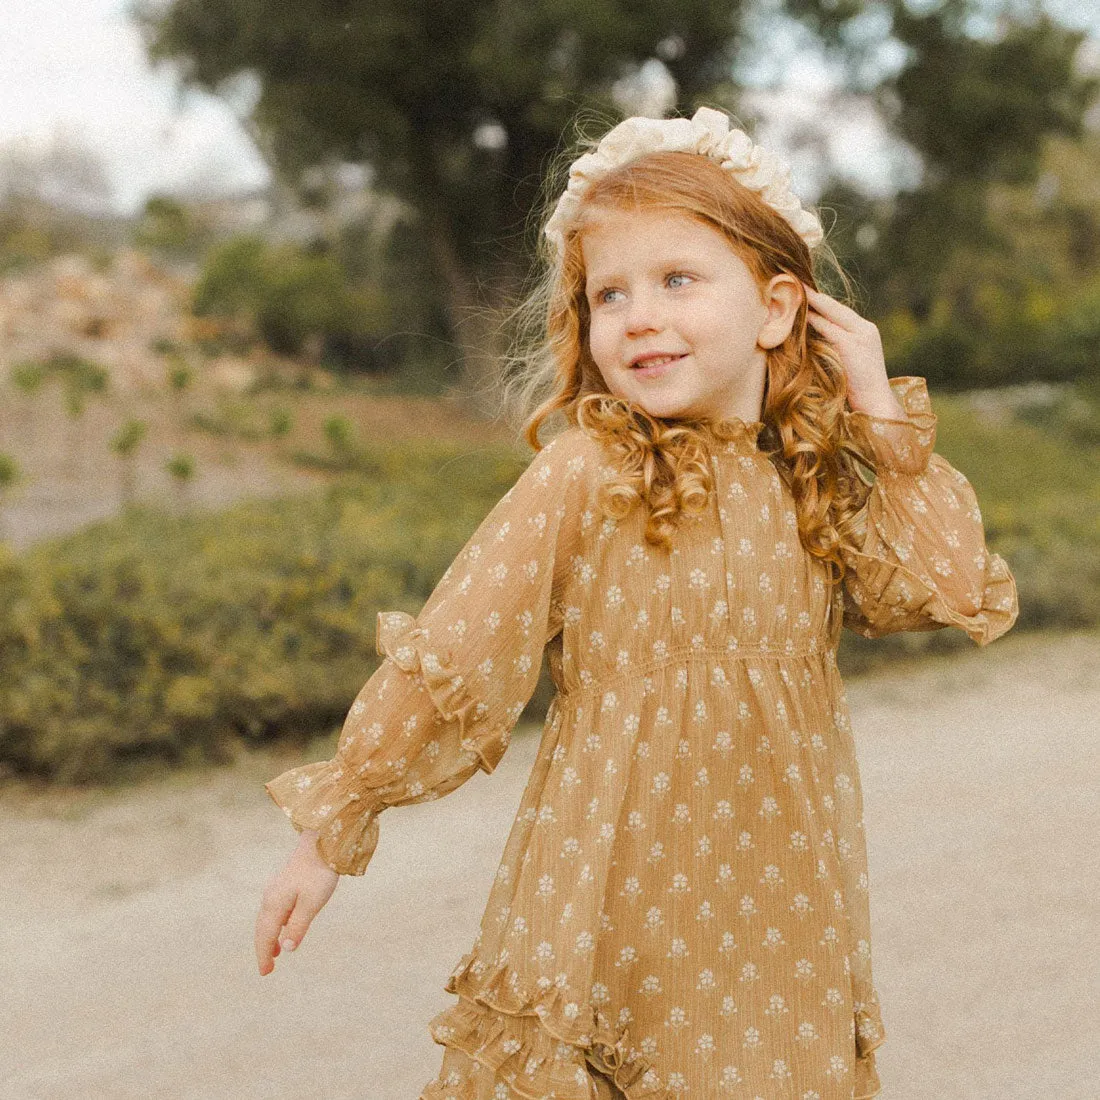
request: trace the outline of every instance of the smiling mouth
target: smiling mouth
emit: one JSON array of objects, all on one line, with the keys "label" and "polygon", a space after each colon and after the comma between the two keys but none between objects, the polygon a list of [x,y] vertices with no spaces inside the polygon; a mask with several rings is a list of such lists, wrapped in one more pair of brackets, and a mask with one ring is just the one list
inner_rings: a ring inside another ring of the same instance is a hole
[{"label": "smiling mouth", "polygon": [[684,357],[683,355],[656,357],[643,360],[631,365],[631,370],[638,371],[643,371],[667,366],[678,361]]}]

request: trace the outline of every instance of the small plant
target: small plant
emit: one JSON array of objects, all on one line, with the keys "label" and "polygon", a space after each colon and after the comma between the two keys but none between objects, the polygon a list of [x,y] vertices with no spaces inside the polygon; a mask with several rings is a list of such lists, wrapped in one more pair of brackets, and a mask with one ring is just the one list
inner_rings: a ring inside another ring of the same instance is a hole
[{"label": "small plant", "polygon": [[184,358],[176,354],[172,354],[169,358],[167,373],[167,384],[173,393],[179,395],[188,389],[193,381],[194,373],[190,366]]},{"label": "small plant", "polygon": [[134,502],[136,495],[135,463],[137,448],[146,436],[148,426],[146,422],[132,417],[125,422],[116,434],[112,437],[110,445],[112,450],[120,459],[120,494],[124,509],[130,507]]},{"label": "small plant", "polygon": [[175,435],[177,442],[181,442],[185,434],[186,393],[193,383],[194,373],[186,359],[178,353],[172,353],[167,356],[166,382],[175,405]]},{"label": "small plant", "polygon": [[33,403],[36,396],[42,389],[46,380],[46,372],[41,363],[32,361],[24,361],[16,364],[10,372],[11,379],[17,390],[22,394],[27,406],[23,414],[16,417],[17,431],[26,446],[35,438],[35,421]]},{"label": "small plant", "polygon": [[[19,466],[13,456],[7,453],[0,452],[0,504],[2,504],[10,487],[18,481],[20,474]],[[3,530],[3,526],[0,522],[0,535]]]},{"label": "small plant", "polygon": [[165,464],[165,468],[172,478],[175,485],[179,505],[181,510],[185,510],[187,503],[187,488],[195,476],[196,470],[196,465],[194,457],[188,454],[180,452],[170,457]]},{"label": "small plant", "polygon": [[269,430],[271,436],[282,450],[282,445],[293,429],[293,417],[289,410],[280,406],[271,410],[269,420]]},{"label": "small plant", "polygon": [[18,389],[27,397],[33,397],[42,387],[45,381],[46,373],[41,363],[30,361],[25,361],[15,365],[11,372],[11,379]]},{"label": "small plant", "polygon": [[345,461],[349,459],[353,450],[354,442],[354,428],[350,421],[344,416],[337,415],[326,418],[323,428],[324,437],[334,455],[338,460]]},{"label": "small plant", "polygon": [[75,474],[79,451],[82,440],[82,424],[88,395],[102,394],[108,389],[109,373],[103,365],[74,354],[65,352],[52,355],[45,364],[46,371],[60,379],[63,390],[64,406],[72,426],[69,436],[68,459],[67,463],[70,474]]}]

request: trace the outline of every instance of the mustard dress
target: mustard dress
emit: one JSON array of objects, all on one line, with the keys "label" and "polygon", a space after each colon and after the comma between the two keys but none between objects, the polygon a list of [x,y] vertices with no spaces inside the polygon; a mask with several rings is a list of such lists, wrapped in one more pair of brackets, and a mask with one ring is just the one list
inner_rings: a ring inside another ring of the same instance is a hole
[{"label": "mustard dress", "polygon": [[793,499],[757,442],[762,423],[735,420],[735,437],[707,444],[716,483],[708,511],[682,523],[670,552],[645,544],[642,508],[617,521],[603,517],[596,502],[599,481],[614,470],[601,443],[573,426],[544,446],[459,553],[418,615],[379,613],[377,647],[384,660],[351,705],[334,759],[290,769],[265,785],[297,829],[318,829],[321,856],[340,874],[362,875],[374,851],[381,809],[438,798],[498,763],[538,679],[545,646],[556,690],[533,767],[474,943],[445,983],[458,1000],[430,1021],[431,1036],[444,1047],[441,1070],[418,1100],[865,1100],[880,1093],[874,1053],[886,1036],[872,975],[867,866],[860,782],[846,698],[834,657],[842,624],[865,636],[955,626],[983,646],[1011,628],[1018,613],[1015,581],[1003,558],[987,551],[979,508],[968,480],[933,450],[936,422],[923,377],[892,378],[907,421],[849,414],[877,458],[861,551],[850,556],[846,583],[829,597],[825,568],[799,544]]}]

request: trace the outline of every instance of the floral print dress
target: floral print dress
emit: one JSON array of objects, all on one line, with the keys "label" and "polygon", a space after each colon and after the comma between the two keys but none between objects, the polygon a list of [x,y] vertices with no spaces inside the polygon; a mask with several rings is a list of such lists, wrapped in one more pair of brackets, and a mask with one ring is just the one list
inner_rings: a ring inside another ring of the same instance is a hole
[{"label": "floral print dress", "polygon": [[880,1093],[874,1053],[886,1036],[872,975],[867,865],[859,777],[846,697],[834,656],[843,624],[865,636],[955,626],[983,646],[1012,627],[1018,612],[1015,580],[1003,559],[987,551],[979,508],[968,480],[933,450],[936,422],[923,377],[891,379],[908,420],[848,414],[877,459],[860,552],[850,554],[845,582],[829,596],[826,568],[800,545],[792,497],[757,442],[762,423],[737,421],[736,435],[707,447],[716,481],[708,512],[684,518],[670,552],[645,544],[643,508],[618,521],[603,517],[596,502],[600,480],[614,471],[602,444],[573,426],[545,445],[459,553],[418,615],[379,613],[377,647],[385,659],[351,705],[334,759],[288,770],[265,785],[296,828],[319,830],[318,851],[341,874],[362,875],[374,851],[383,808],[439,798],[480,770],[492,773],[538,680],[544,647],[557,691],[546,717],[539,750],[475,940],[445,984],[458,1000],[430,1021],[431,1035],[444,1047],[441,1070],[418,1100],[658,1100],[865,1100]]}]

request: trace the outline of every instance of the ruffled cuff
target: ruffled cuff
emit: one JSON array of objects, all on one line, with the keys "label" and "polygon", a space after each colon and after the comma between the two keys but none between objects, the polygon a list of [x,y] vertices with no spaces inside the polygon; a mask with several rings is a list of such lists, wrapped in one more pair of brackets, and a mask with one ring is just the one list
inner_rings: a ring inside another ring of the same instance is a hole
[{"label": "ruffled cuff", "polygon": [[265,784],[266,791],[287,816],[297,831],[314,830],[318,832],[317,851],[326,864],[339,874],[360,876],[364,873],[376,848],[379,836],[377,815],[383,806],[363,794],[361,786],[336,760],[309,764],[289,770]]},{"label": "ruffled cuff", "polygon": [[412,616],[403,612],[379,612],[377,621],[376,648],[378,653],[387,657],[403,670],[418,676],[442,719],[450,723],[457,723],[458,736],[462,749],[476,757],[479,767],[488,774],[492,772],[508,747],[509,729],[490,731],[477,728],[490,709],[487,702],[474,698],[469,692],[467,680],[454,666],[452,651],[434,645],[427,630],[420,627]]},{"label": "ruffled cuff", "polygon": [[[409,781],[421,749],[401,743],[378,745],[364,757],[361,739],[350,735],[332,760],[304,765],[287,771],[264,786],[298,831],[317,830],[317,851],[327,865],[341,874],[363,875],[379,841],[377,816],[385,807],[404,801],[422,800],[455,785],[478,768],[491,773],[506,749],[508,729],[494,736],[481,720],[490,708],[469,695],[465,678],[452,667],[450,651],[440,651],[430,643],[429,633],[405,612],[383,612],[378,615],[376,650],[411,677],[414,692],[427,691],[431,715],[420,715],[422,721],[454,724],[448,735],[459,751],[448,757],[448,765],[421,791]],[[392,715],[399,726],[409,715]]]},{"label": "ruffled cuff", "polygon": [[851,433],[859,438],[871,455],[877,468],[886,468],[909,474],[920,474],[926,469],[935,446],[937,417],[932,410],[925,378],[918,376],[903,376],[889,379],[890,388],[906,412],[907,420],[878,417],[864,412],[850,411],[846,414]]},{"label": "ruffled cuff", "polygon": [[849,581],[849,591],[854,602],[874,625],[869,628],[853,627],[856,632],[872,637],[891,632],[890,620],[896,621],[897,629],[930,630],[948,626],[960,627],[978,646],[987,645],[1008,631],[1018,618],[1018,597],[1015,579],[1004,559],[996,554],[987,552],[979,607],[971,614],[965,614],[952,606],[932,581],[901,564],[877,555],[854,551],[855,556],[862,560],[858,570],[858,580]]}]

